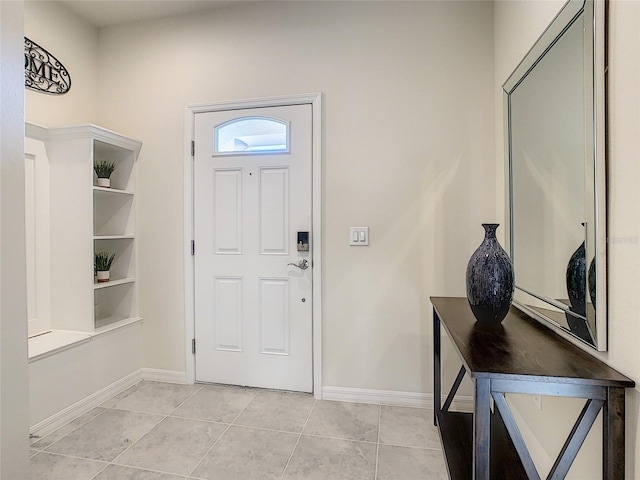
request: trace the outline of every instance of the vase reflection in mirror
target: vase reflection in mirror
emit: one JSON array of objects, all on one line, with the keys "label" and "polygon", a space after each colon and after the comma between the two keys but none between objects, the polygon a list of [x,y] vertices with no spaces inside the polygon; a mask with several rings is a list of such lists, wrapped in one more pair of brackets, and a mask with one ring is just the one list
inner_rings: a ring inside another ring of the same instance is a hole
[{"label": "vase reflection in mirror", "polygon": [[571,311],[583,317],[586,317],[586,259],[585,242],[583,241],[570,258],[566,271],[566,284],[569,302]]},{"label": "vase reflection in mirror", "polygon": [[481,224],[485,230],[485,236],[483,241],[470,258],[467,268],[466,277],[467,296],[471,309],[479,324],[483,326],[498,326],[506,316],[512,303],[514,291],[514,272],[511,260],[496,238],[496,230],[500,224]]},{"label": "vase reflection in mirror", "polygon": [[569,312],[564,312],[570,331],[582,339],[592,344],[594,343],[594,338],[589,328],[587,321],[587,310],[588,306],[587,297],[587,289],[592,304],[595,308],[596,300],[595,278],[596,268],[595,258],[593,258],[587,272],[586,261],[586,256],[585,243],[584,240],[572,255],[568,263],[566,271],[566,285],[570,305]]}]

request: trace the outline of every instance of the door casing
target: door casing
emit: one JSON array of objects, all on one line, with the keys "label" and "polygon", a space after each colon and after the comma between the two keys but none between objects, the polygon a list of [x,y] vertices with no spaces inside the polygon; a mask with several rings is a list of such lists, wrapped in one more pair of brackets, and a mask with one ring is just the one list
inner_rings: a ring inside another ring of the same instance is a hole
[{"label": "door casing", "polygon": [[312,271],[313,293],[312,325],[313,375],[313,391],[316,398],[321,398],[322,390],[322,208],[322,93],[317,93],[283,96],[188,105],[185,114],[184,181],[184,243],[185,287],[185,340],[186,362],[186,381],[192,385],[195,381],[195,356],[192,352],[192,341],[195,337],[194,266],[194,258],[191,251],[194,228],[194,202],[192,142],[195,134],[194,130],[195,114],[216,111],[308,104],[312,104],[312,204],[313,266]]}]

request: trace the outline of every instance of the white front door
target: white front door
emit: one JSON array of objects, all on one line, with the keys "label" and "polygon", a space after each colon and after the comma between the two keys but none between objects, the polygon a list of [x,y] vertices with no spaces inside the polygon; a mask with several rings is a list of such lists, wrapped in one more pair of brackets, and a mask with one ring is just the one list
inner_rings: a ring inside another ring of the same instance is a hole
[{"label": "white front door", "polygon": [[311,241],[312,210],[311,171],[312,143],[312,105],[289,106],[197,113],[195,119],[194,196],[196,381],[231,384],[308,392],[312,392],[312,244],[306,252],[297,242],[308,234],[308,245]]}]

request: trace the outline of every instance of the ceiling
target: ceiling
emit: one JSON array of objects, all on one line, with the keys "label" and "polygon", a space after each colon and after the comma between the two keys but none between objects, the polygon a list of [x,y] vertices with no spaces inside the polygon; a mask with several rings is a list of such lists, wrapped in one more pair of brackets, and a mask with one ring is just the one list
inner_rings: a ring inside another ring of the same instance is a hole
[{"label": "ceiling", "polygon": [[58,0],[58,2],[82,17],[89,23],[97,27],[102,27],[151,19],[161,18],[199,11],[224,7],[242,1],[251,1],[249,0]]}]

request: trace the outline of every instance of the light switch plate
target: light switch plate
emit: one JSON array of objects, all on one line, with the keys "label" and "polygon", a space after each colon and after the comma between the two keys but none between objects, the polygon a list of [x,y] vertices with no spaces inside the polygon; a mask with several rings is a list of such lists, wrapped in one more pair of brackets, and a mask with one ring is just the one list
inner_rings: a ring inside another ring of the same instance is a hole
[{"label": "light switch plate", "polygon": [[369,246],[369,227],[350,227],[349,237],[350,245],[353,246]]}]

